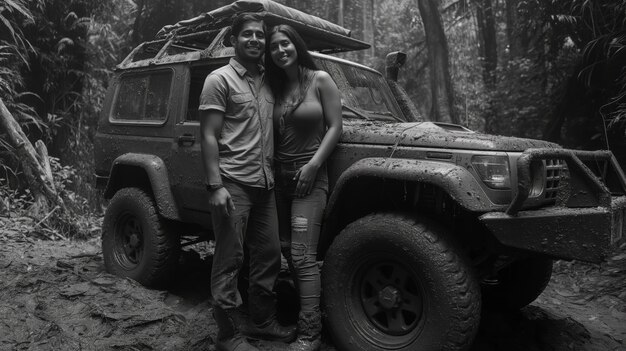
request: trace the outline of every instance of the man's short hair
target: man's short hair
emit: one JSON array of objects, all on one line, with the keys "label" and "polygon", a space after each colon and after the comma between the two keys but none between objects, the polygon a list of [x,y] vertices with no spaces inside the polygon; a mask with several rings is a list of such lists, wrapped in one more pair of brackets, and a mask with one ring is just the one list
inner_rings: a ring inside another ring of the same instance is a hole
[{"label": "man's short hair", "polygon": [[235,17],[231,26],[231,35],[236,37],[241,31],[245,23],[250,21],[257,22],[263,22],[263,29],[266,33],[266,27],[262,17],[256,13],[240,13]]}]

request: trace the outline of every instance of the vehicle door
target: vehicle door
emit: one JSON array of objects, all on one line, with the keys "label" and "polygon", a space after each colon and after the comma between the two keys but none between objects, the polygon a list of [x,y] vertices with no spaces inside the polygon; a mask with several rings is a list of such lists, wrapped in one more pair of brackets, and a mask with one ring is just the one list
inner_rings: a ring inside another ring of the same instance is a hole
[{"label": "vehicle door", "polygon": [[174,130],[172,144],[170,163],[175,175],[170,180],[182,221],[196,223],[208,226],[210,222],[210,215],[208,205],[208,194],[205,188],[205,174],[201,157],[200,138],[200,124],[198,111],[199,99],[206,76],[211,72],[227,63],[227,60],[221,60],[210,63],[190,63],[182,67],[179,79],[183,83],[177,93],[181,95],[179,99],[181,104]]}]

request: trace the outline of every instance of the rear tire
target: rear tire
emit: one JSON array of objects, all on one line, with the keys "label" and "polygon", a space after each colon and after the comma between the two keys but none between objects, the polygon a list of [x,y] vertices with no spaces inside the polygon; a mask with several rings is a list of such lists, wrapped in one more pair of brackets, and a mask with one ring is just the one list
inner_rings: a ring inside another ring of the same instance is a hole
[{"label": "rear tire", "polygon": [[479,287],[467,262],[446,237],[444,229],[436,223],[425,218],[416,219],[393,214],[374,214],[357,220],[344,229],[334,241],[326,255],[322,277],[324,307],[328,329],[338,349],[359,351],[366,350],[464,350],[468,348],[476,334],[479,323],[481,298]]},{"label": "rear tire", "polygon": [[491,285],[483,284],[482,289],[484,304],[486,308],[500,309],[517,310],[531,303],[544,291],[550,280],[552,273],[553,260],[542,257],[530,257],[515,261],[511,264],[498,272],[497,277],[497,284]]},{"label": "rear tire", "polygon": [[177,235],[173,235],[167,231],[165,221],[159,216],[155,202],[146,192],[138,188],[123,188],[115,194],[106,210],[103,222],[102,247],[105,267],[108,272],[123,277],[131,278],[146,286],[153,287],[163,287],[172,277],[177,265],[180,253],[180,240]]}]

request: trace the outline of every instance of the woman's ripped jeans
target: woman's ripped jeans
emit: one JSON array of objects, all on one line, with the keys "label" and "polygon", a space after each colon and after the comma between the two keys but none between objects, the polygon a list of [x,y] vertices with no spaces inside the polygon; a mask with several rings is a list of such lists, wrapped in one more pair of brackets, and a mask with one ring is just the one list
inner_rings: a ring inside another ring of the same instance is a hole
[{"label": "woman's ripped jeans", "polygon": [[303,197],[296,197],[294,194],[297,182],[293,179],[296,173],[306,162],[302,163],[276,164],[276,187],[275,191],[279,223],[279,229],[282,251],[297,279],[297,286],[300,296],[301,312],[308,312],[319,311],[321,285],[319,268],[316,258],[322,218],[326,203],[328,188],[328,180],[326,166],[321,166],[310,194]]}]

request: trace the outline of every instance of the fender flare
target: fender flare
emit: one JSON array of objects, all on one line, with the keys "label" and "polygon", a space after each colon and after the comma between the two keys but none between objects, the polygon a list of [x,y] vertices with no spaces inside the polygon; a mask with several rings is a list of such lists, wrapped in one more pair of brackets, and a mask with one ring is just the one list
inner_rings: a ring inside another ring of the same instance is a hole
[{"label": "fender flare", "polygon": [[435,185],[441,188],[462,207],[473,212],[482,212],[490,210],[494,205],[487,196],[474,176],[466,169],[455,164],[437,161],[417,159],[403,159],[377,158],[365,158],[356,162],[346,169],[338,179],[329,198],[327,206],[327,214],[332,213],[344,189],[349,182],[359,177],[365,176],[417,182]]},{"label": "fender flare", "polygon": [[431,160],[399,159],[377,157],[362,159],[354,163],[343,172],[335,184],[329,197],[325,211],[322,230],[318,247],[318,254],[321,259],[339,231],[339,217],[335,211],[344,195],[344,191],[350,182],[360,177],[377,177],[383,179],[390,179],[424,183],[438,186],[462,207],[470,211],[485,212],[493,209],[497,205],[493,204],[485,193],[476,179],[468,170],[455,164]]},{"label": "fender flare", "polygon": [[167,219],[180,220],[179,214],[175,199],[170,187],[170,184],[166,166],[162,159],[154,155],[131,153],[126,153],[116,158],[112,164],[110,174],[104,193],[104,198],[109,199],[114,195],[116,191],[124,186],[120,173],[121,166],[128,166],[140,168],[145,171],[150,182],[150,188],[157,204],[159,214]]}]

